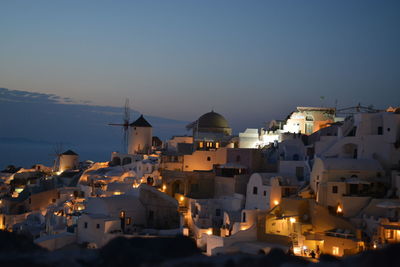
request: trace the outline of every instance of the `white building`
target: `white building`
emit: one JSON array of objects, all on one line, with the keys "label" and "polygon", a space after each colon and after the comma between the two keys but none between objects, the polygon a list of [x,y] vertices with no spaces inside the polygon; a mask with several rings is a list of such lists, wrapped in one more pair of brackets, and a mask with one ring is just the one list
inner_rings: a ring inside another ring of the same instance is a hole
[{"label": "white building", "polygon": [[335,158],[316,158],[311,175],[310,185],[316,197],[316,201],[321,205],[338,210],[345,216],[354,216],[366,205],[371,198],[371,194],[383,194],[381,184],[388,182],[384,176],[384,172],[378,161],[371,159],[357,159]]},{"label": "white building", "polygon": [[268,210],[272,208],[280,203],[283,196],[290,195],[290,193],[294,192],[297,186],[291,185],[290,179],[285,179],[279,176],[275,173],[253,173],[250,177],[247,187],[246,202],[245,209],[248,210],[256,209],[263,210]]}]

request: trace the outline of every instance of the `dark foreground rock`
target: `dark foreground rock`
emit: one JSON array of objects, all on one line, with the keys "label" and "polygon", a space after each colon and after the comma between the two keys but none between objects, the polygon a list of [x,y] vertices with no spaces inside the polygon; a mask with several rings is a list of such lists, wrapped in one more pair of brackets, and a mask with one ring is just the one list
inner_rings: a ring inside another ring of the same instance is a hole
[{"label": "dark foreground rock", "polygon": [[206,266],[224,267],[249,266],[253,267],[264,266],[272,267],[285,266],[357,266],[377,266],[381,267],[392,266],[399,266],[400,244],[392,245],[380,250],[368,251],[361,254],[341,259],[326,255],[321,258],[319,263],[312,263],[301,258],[289,255],[278,249],[274,249],[267,255],[249,255],[239,254],[208,257],[202,254],[197,248],[194,241],[185,237],[165,238],[159,237],[155,238],[145,237],[127,239],[122,237],[116,238],[100,249],[87,249],[77,246],[73,246],[56,251],[50,252],[34,244],[29,238],[12,233],[0,232],[0,266],[55,266],[60,267],[69,266],[154,266],[177,267],[189,266],[196,267]]}]

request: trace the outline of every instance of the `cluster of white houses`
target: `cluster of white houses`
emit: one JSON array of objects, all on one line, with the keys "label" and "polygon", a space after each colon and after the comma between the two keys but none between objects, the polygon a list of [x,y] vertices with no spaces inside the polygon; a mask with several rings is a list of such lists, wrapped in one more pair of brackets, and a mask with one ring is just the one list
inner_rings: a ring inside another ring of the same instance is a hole
[{"label": "cluster of white houses", "polygon": [[132,237],[141,235],[170,236],[183,234],[192,237],[200,248],[210,255],[239,252],[248,253],[267,253],[271,248],[278,247],[302,256],[317,255],[324,253],[340,256],[353,254],[366,249],[375,249],[400,240],[400,108],[377,110],[357,108],[341,118],[335,108],[299,107],[284,120],[272,122],[264,129],[247,129],[235,137],[224,116],[213,111],[206,113],[187,126],[192,130],[191,136],[174,136],[163,144],[153,137],[151,124],[142,116],[130,125],[128,154],[113,152],[109,162],[79,162],[77,154],[72,151],[63,153],[55,169],[37,165],[30,169],[6,169],[1,173],[0,228],[30,234],[37,243],[49,249],[57,249],[73,243],[82,244],[89,247],[100,247],[116,236]]}]

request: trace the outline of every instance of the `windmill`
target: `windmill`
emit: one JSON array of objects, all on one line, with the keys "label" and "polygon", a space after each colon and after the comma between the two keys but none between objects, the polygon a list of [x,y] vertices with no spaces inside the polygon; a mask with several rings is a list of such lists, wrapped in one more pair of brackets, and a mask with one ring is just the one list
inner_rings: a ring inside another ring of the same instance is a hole
[{"label": "windmill", "polygon": [[122,126],[123,134],[123,151],[127,151],[128,144],[129,130],[130,113],[129,100],[130,99],[126,98],[125,102],[123,118],[123,123],[117,124],[119,123],[110,123],[107,125],[116,126]]}]

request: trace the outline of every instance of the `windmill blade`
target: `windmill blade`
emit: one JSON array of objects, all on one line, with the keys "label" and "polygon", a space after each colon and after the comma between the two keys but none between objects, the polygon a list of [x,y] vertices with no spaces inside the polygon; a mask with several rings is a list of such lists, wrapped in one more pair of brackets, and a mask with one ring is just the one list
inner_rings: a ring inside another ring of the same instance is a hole
[{"label": "windmill blade", "polygon": [[124,112],[124,116],[123,120],[125,127],[128,127],[130,119],[130,113],[129,100],[130,99],[126,98],[125,103]]},{"label": "windmill blade", "polygon": [[53,156],[55,157],[54,161],[53,170],[56,170],[58,168],[63,149],[63,144],[61,143],[56,143],[54,147],[54,154]]},{"label": "windmill blade", "polygon": [[123,133],[123,137],[122,141],[123,149],[122,151],[126,151],[127,150],[128,142],[129,129],[130,119],[130,113],[131,113],[129,105],[129,100],[127,97],[125,101],[123,116],[123,119],[122,123],[110,123],[107,125],[114,126],[122,126]]}]

